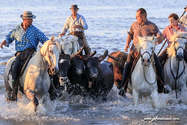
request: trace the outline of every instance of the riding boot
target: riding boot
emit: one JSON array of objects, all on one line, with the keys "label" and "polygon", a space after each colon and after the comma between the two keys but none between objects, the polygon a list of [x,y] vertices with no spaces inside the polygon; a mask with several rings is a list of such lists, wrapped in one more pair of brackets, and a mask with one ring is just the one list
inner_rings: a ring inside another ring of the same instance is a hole
[{"label": "riding boot", "polygon": [[17,101],[17,97],[18,87],[17,79],[13,79],[12,82],[12,94],[10,98],[10,101]]},{"label": "riding boot", "polygon": [[160,62],[155,53],[154,55],[155,65],[156,67],[158,79],[157,79],[158,93],[162,93],[164,90],[164,93],[169,93],[169,89],[167,88],[166,87],[164,80],[164,75],[161,63]]},{"label": "riding boot", "polygon": [[126,64],[124,68],[123,73],[122,81],[121,88],[118,94],[122,96],[125,96],[126,90],[127,90],[128,82],[127,80],[131,69],[132,63],[130,62],[126,62]]}]

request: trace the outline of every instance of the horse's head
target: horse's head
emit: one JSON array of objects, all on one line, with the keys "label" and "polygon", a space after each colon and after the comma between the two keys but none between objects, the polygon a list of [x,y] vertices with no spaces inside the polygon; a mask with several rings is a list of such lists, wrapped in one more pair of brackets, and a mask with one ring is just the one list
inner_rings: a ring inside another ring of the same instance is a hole
[{"label": "horse's head", "polygon": [[63,49],[64,53],[68,54],[72,54],[78,52],[79,48],[77,51],[77,45],[78,37],[72,35],[68,35],[68,36],[61,39],[62,43],[61,48],[62,46],[62,51]]},{"label": "horse's head", "polygon": [[147,66],[149,66],[152,61],[154,57],[154,52],[156,40],[157,39],[153,37],[155,36],[151,37],[138,37],[139,40],[139,44],[138,48],[137,48],[140,53],[142,65]]},{"label": "horse's head", "polygon": [[58,40],[54,39],[54,36],[52,36],[50,40],[46,41],[40,50],[41,54],[42,55],[43,55],[48,64],[48,67],[51,74],[55,74],[58,70],[58,62],[61,48],[60,44],[60,40]]},{"label": "horse's head", "polygon": [[171,45],[167,50],[168,55],[171,56],[175,56],[178,61],[182,61],[183,60],[185,48],[186,48],[187,41],[186,37],[187,39],[187,32],[177,32],[179,33],[174,33],[174,34],[171,38],[172,43]]}]

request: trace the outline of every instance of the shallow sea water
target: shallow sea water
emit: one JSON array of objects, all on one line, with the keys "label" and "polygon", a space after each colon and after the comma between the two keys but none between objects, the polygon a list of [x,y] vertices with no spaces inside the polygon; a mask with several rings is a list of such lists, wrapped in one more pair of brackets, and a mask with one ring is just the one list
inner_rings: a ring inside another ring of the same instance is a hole
[{"label": "shallow sea water", "polygon": [[[110,53],[117,50],[123,51],[126,44],[127,31],[129,30],[131,25],[135,20],[135,16],[136,10],[142,7],[146,9],[148,14],[148,19],[153,22],[156,23],[161,31],[169,24],[168,15],[172,13],[177,13],[179,16],[183,13],[185,5],[184,1],[167,0],[165,1],[160,0],[156,1],[138,0],[129,1],[125,0],[94,0],[96,1],[88,0],[68,0],[70,1],[56,0],[51,1],[49,0],[29,0],[25,1],[19,0],[9,0],[5,1],[0,1],[0,43],[4,40],[9,31],[11,30],[22,21],[20,15],[27,10],[31,10],[36,17],[34,20],[33,24],[46,34],[49,38],[54,35],[57,39],[67,18],[72,13],[69,9],[72,4],[78,4],[79,8],[78,13],[82,14],[85,17],[89,27],[85,32],[87,39],[92,51],[96,50],[98,55],[102,55],[107,48]],[[169,94],[160,94],[158,103],[160,107],[156,109],[152,108],[150,98],[143,98],[138,106],[134,106],[132,95],[128,94],[126,99],[118,95],[118,89],[114,86],[108,97],[106,102],[101,101],[100,99],[94,100],[87,98],[82,98],[78,96],[71,96],[64,92],[62,97],[52,102],[50,101],[48,96],[41,100],[37,110],[37,116],[33,109],[33,104],[23,95],[22,99],[12,103],[7,103],[5,100],[5,92],[3,76],[4,74],[5,65],[1,64],[0,67],[0,124],[13,124],[18,125],[22,124],[27,125],[41,124],[45,125],[70,124],[110,124],[108,125],[132,124],[183,124],[187,123],[187,97],[182,96],[183,103],[178,103],[179,99],[176,99],[174,93]],[[0,62],[6,62],[15,54],[14,44],[13,42],[9,48],[0,49]],[[158,52],[162,44],[156,46],[156,52]],[[145,121],[146,117],[150,121]]]}]

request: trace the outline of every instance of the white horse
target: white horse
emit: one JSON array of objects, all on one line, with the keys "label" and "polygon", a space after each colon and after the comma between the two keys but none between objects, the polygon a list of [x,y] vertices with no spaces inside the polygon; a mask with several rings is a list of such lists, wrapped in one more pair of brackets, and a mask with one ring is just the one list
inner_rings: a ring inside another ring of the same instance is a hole
[{"label": "white horse", "polygon": [[[55,40],[53,35],[50,40],[46,41],[40,49],[40,50],[35,53],[28,63],[27,67],[25,69],[24,73],[19,77],[19,81],[22,88],[23,87],[24,92],[29,99],[34,102],[35,107],[35,111],[38,104],[38,99],[36,98],[40,98],[44,95],[47,94],[51,83],[50,82],[50,78],[48,73],[48,69],[51,73],[54,73],[58,71],[58,61],[60,53],[61,48],[60,47],[60,40]],[[8,62],[6,66],[4,76],[4,80],[7,96],[9,97],[11,93],[12,89],[12,77],[9,73],[9,71],[13,61],[15,60],[15,57],[12,57]],[[18,94],[21,94],[21,91],[18,91]]]},{"label": "white horse", "polygon": [[184,58],[184,52],[186,48],[187,40],[186,41],[187,36],[187,32],[178,32],[173,35],[171,39],[172,43],[170,47],[167,49],[167,53],[169,58],[166,62],[164,66],[164,77],[166,84],[168,84],[169,85],[171,89],[176,91],[176,99],[177,97],[177,92],[181,92],[182,95],[184,93],[186,89],[187,77],[187,66],[186,61],[185,63],[183,56]]},{"label": "white horse", "polygon": [[81,48],[81,47],[78,42],[78,40],[79,40],[77,36],[69,35],[67,36],[66,36],[62,38],[61,37],[62,43],[62,50],[63,50],[65,54],[69,54],[70,55],[78,52]]},{"label": "white horse", "polygon": [[[158,94],[157,89],[157,79],[155,70],[153,62],[154,62],[154,54],[155,44],[157,40],[154,36],[152,37],[139,37],[139,44],[137,48],[140,53],[140,57],[132,73],[131,78],[131,83],[128,83],[128,87],[132,93],[133,95],[134,105],[137,105],[139,101],[139,97],[143,95],[147,95],[151,97],[152,101],[152,106],[155,107],[156,107],[157,98]],[[132,82],[132,87],[131,85]]]}]

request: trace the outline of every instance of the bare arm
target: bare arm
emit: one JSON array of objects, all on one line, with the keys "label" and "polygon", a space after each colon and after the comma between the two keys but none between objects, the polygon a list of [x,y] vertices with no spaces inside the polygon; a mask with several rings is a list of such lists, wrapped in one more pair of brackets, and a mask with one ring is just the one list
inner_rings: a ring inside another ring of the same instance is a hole
[{"label": "bare arm", "polygon": [[61,37],[65,35],[66,34],[63,33],[59,34],[59,37]]},{"label": "bare arm", "polygon": [[164,38],[163,34],[159,31],[157,34],[157,44],[160,44],[163,40]]},{"label": "bare arm", "polygon": [[132,40],[130,36],[128,34],[126,42],[125,51],[128,52],[129,45],[131,41]]},{"label": "bare arm", "polygon": [[2,40],[4,41],[0,44],[0,46],[3,50],[3,45],[6,46],[7,42],[6,44],[6,40]]}]

